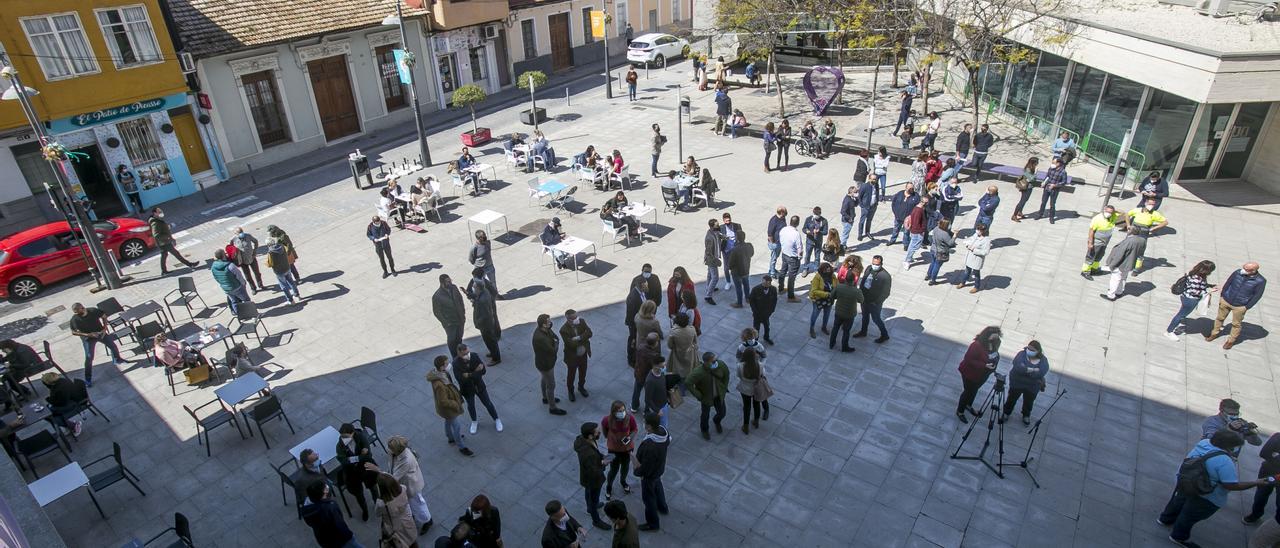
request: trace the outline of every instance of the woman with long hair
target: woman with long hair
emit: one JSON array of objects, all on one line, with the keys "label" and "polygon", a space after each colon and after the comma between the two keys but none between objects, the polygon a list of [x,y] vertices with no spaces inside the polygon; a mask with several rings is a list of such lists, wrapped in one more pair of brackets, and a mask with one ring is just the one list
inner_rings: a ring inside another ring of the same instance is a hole
[{"label": "woman with long hair", "polygon": [[774,133],[776,139],[777,153],[776,164],[779,170],[784,171],[789,167],[789,149],[793,132],[788,120],[783,119],[778,126]]},{"label": "woman with long hair", "polygon": [[840,256],[843,251],[843,247],[841,243],[839,230],[830,227],[821,247],[822,259],[833,266],[838,262]]},{"label": "woman with long hair", "polygon": [[680,298],[682,292],[695,292],[694,283],[683,266],[678,266],[673,269],[672,275],[669,279],[667,285],[667,296],[668,314],[669,318],[674,316],[678,310],[682,302]]},{"label": "woman with long hair", "polygon": [[813,278],[808,296],[812,304],[812,309],[809,327],[809,334],[811,338],[816,338],[816,333],[814,329],[818,315],[822,314],[822,330],[823,334],[829,334],[828,322],[833,301],[833,288],[836,281],[834,277],[834,269],[830,263],[823,262],[819,265],[818,275]]},{"label": "woman with long hair", "polygon": [[862,259],[856,255],[851,254],[846,256],[837,273],[837,281],[843,283],[851,277],[855,286],[860,279],[864,269]]},{"label": "woman with long hair", "polygon": [[1031,425],[1030,417],[1036,397],[1046,386],[1045,377],[1049,370],[1049,364],[1039,341],[1031,340],[1014,358],[1009,373],[1008,394],[1002,410],[1001,423],[1008,419],[1020,398],[1022,402],[1021,409],[1022,421],[1024,425]]},{"label": "woman with long hair", "polygon": [[503,544],[501,533],[501,519],[499,511],[484,494],[475,496],[458,521],[465,523],[471,528],[471,533],[468,539],[477,548],[501,548]]},{"label": "woman with long hair", "polygon": [[380,516],[380,527],[381,533],[379,546],[398,548],[418,548],[417,538],[419,533],[409,508],[405,491],[399,482],[390,474],[378,473],[375,481],[378,488],[379,501],[377,505]]},{"label": "woman with long hair", "polygon": [[926,188],[926,178],[928,170],[928,163],[929,157],[928,153],[922,151],[918,155],[916,159],[911,166],[911,174],[910,183],[914,188],[917,195],[924,195]]},{"label": "woman with long hair", "polygon": [[998,326],[988,326],[981,331],[970,345],[958,367],[964,388],[960,395],[956,410],[956,416],[963,423],[969,423],[964,413],[967,411],[976,417],[981,417],[986,410],[976,410],[972,406],[978,392],[997,367],[1000,360],[999,349],[1002,332]]},{"label": "woman with long hair", "polygon": [[1208,293],[1218,291],[1216,285],[1207,283],[1208,276],[1214,272],[1216,266],[1212,261],[1202,260],[1185,275],[1184,289],[1179,295],[1181,306],[1170,322],[1165,333],[1165,337],[1175,341],[1179,340],[1175,332],[1181,323]]},{"label": "woman with long hair", "polygon": [[701,314],[697,307],[697,297],[693,290],[685,290],[680,293],[680,305],[677,309],[676,314],[672,316],[672,321],[679,313],[685,313],[690,317],[690,321],[697,335],[701,337]]},{"label": "woman with long hair", "polygon": [[1018,222],[1024,218],[1023,211],[1024,206],[1028,202],[1033,191],[1038,185],[1037,176],[1038,158],[1034,156],[1029,158],[1025,166],[1021,178],[1022,183],[1015,183],[1021,186],[1019,200],[1014,209],[1011,220]]},{"label": "woman with long hair", "polygon": [[634,437],[638,431],[638,424],[633,414],[628,411],[624,402],[616,400],[611,403],[609,414],[602,419],[600,424],[602,433],[606,439],[606,449],[612,457],[607,474],[605,496],[605,500],[612,500],[613,484],[615,477],[621,474],[620,483],[624,494],[631,494],[631,489],[627,481],[631,453],[635,447]]},{"label": "woman with long hair", "polygon": [[737,387],[743,399],[743,421],[742,430],[744,434],[749,434],[749,425],[758,429],[761,418],[761,411],[763,408],[763,420],[768,420],[769,410],[767,398],[756,399],[758,395],[764,396],[758,392],[757,388],[764,376],[764,366],[756,352],[743,352],[738,367],[737,375],[739,379]]}]

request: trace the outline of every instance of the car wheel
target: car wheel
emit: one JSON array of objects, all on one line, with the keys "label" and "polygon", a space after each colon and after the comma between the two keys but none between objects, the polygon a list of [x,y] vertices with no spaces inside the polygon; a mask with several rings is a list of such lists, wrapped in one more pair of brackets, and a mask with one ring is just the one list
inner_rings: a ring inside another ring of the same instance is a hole
[{"label": "car wheel", "polygon": [[139,239],[129,239],[120,246],[120,255],[123,259],[130,260],[136,259],[144,255],[147,249],[145,242]]},{"label": "car wheel", "polygon": [[42,288],[42,284],[34,277],[25,276],[14,280],[9,284],[9,294],[11,298],[18,300],[25,300],[34,297]]},{"label": "car wheel", "polygon": [[665,67],[666,59],[661,53],[655,58],[655,65],[659,68]]}]

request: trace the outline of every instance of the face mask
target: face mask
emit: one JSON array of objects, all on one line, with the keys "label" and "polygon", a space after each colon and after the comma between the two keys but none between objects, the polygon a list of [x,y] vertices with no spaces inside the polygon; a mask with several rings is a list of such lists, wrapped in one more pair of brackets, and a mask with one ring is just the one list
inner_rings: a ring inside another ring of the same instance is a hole
[{"label": "face mask", "polygon": [[651,277],[652,273],[650,272],[642,272],[642,277],[647,280],[648,279]]},{"label": "face mask", "polygon": [[164,213],[161,212],[156,214],[156,217],[162,219],[164,218]]},{"label": "face mask", "polygon": [[352,436],[343,436],[342,435],[341,440],[344,444],[348,444],[352,442],[353,438]]},{"label": "face mask", "polygon": [[473,519],[480,519],[482,515],[482,513],[478,511],[471,511],[470,513]]},{"label": "face mask", "polygon": [[1234,421],[1239,419],[1241,417],[1238,415],[1227,415],[1227,420],[1230,421]]},{"label": "face mask", "polygon": [[306,469],[312,472],[318,472],[319,468],[318,463],[309,463],[305,465]]},{"label": "face mask", "polygon": [[1028,348],[1029,349],[1025,349],[1025,352],[1028,357],[1032,357],[1033,358],[1037,356],[1038,352],[1032,349]]},{"label": "face mask", "polygon": [[715,369],[718,368],[719,364],[719,362],[717,361],[712,361],[709,366],[711,369]]},{"label": "face mask", "polygon": [[470,355],[469,351],[468,353],[463,354],[461,357],[464,361],[469,361]]},{"label": "face mask", "polygon": [[566,526],[570,518],[570,517],[566,512],[565,516],[560,519],[558,523],[562,527]]},{"label": "face mask", "polygon": [[623,420],[625,417],[625,411],[619,411],[614,413],[614,417],[619,420]]},{"label": "face mask", "polygon": [[878,271],[881,269],[881,265],[877,265],[873,264],[870,268],[874,271]]}]

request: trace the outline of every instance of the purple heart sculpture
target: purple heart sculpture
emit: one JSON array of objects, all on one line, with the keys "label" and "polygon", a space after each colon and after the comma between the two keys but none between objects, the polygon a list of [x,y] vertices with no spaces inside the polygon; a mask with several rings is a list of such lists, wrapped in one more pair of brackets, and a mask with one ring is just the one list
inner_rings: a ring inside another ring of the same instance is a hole
[{"label": "purple heart sculpture", "polygon": [[845,79],[843,73],[839,68],[827,66],[815,66],[804,75],[802,83],[807,96],[814,108],[815,117],[824,115],[826,110],[841,93]]}]

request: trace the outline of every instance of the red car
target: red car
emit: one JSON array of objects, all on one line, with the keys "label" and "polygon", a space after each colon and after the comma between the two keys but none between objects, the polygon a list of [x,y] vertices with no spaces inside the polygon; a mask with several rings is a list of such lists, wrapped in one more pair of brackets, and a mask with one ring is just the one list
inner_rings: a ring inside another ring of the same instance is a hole
[{"label": "red car", "polygon": [[[66,221],[58,221],[31,228],[0,240],[0,296],[15,299],[28,299],[39,293],[46,285],[88,272],[87,246],[80,244],[79,230],[73,231]],[[105,221],[95,221],[93,225],[105,248],[122,262],[139,258],[155,244],[147,222],[132,218],[113,218]],[[82,256],[81,247],[86,250]]]}]

